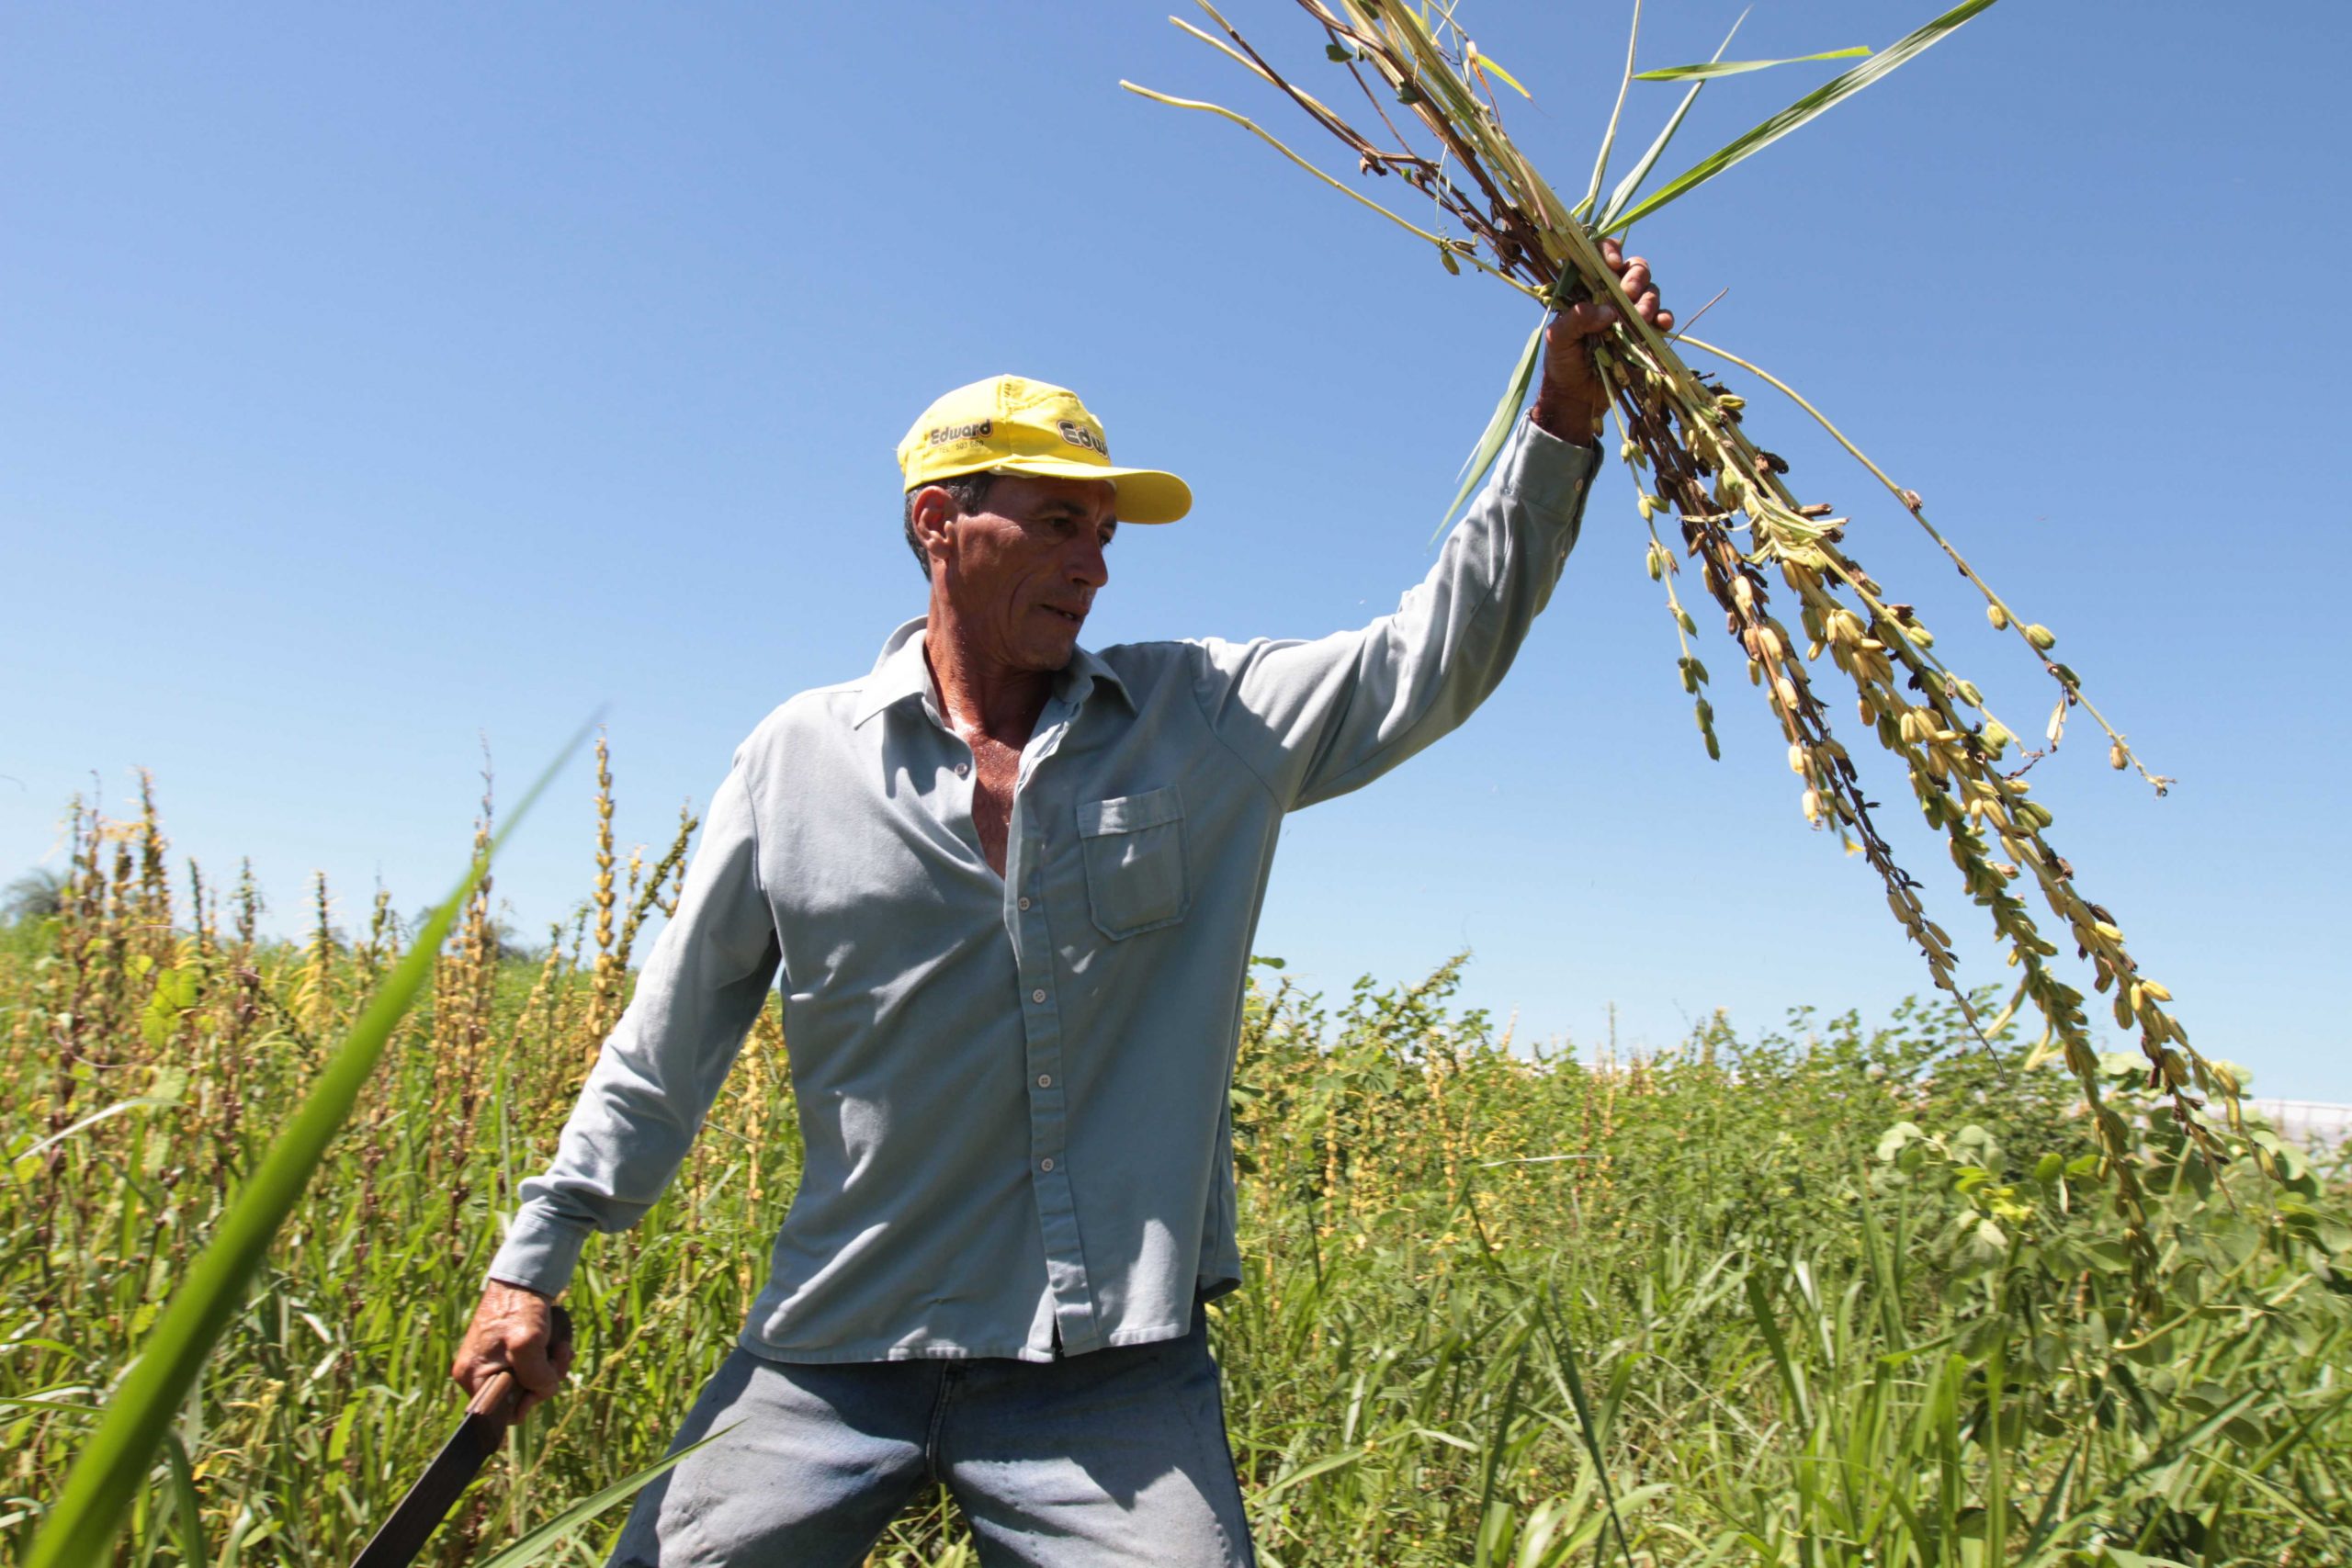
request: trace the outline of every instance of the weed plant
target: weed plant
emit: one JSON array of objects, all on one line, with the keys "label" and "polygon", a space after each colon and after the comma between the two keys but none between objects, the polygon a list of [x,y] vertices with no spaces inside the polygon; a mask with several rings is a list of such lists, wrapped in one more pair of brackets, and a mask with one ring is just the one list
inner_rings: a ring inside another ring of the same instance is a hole
[{"label": "weed plant", "polygon": [[[1710,757],[1719,757],[1707,670],[1690,641],[1700,626],[1672,581],[1685,569],[1656,525],[1678,519],[1682,547],[1788,746],[1802,816],[1872,868],[1891,913],[1923,956],[1931,981],[1986,1049],[2018,1008],[2029,1003],[2045,1028],[2028,1062],[2054,1050],[2072,1072],[2103,1153],[2143,1325],[2165,1312],[2155,1235],[2130,1114],[2106,1108],[2093,1002],[2053,964],[2070,936],[2119,1030],[2136,1036],[2152,1088],[2165,1093],[2176,1125],[2220,1168],[2243,1158],[2277,1176],[2268,1147],[2243,1125],[2237,1077],[2192,1046],[2165,983],[2141,970],[2112,909],[2087,897],[2047,833],[2055,818],[2025,774],[2062,743],[2071,714],[2086,715],[2107,737],[2113,769],[2136,768],[2160,796],[2173,781],[2148,769],[2053,652],[2057,634],[2023,617],[1964,558],[1914,491],[1898,484],[1792,387],[1745,358],[1689,336],[1695,316],[1670,332],[1646,321],[1625,297],[1599,242],[1626,237],[1632,226],[1887,76],[1989,8],[1994,0],[1962,0],[1876,52],[1857,46],[1781,60],[1724,61],[1729,34],[1713,60],[1638,72],[1643,4],[1634,0],[1623,73],[1582,201],[1570,205],[1506,129],[1504,88],[1527,99],[1530,91],[1472,39],[1458,6],[1395,0],[1296,0],[1323,51],[1310,63],[1355,123],[1277,66],[1205,0],[1196,1],[1224,38],[1174,17],[1175,25],[1274,89],[1343,146],[1356,182],[1319,168],[1252,119],[1227,107],[1122,84],[1148,99],[1238,123],[1320,181],[1430,244],[1449,274],[1469,266],[1544,305],[1453,502],[1459,507],[1495,460],[1530,392],[1550,311],[1575,299],[1613,303],[1617,321],[1593,345],[1594,366],[1613,392],[1623,457],[1636,481],[1648,576],[1663,584],[1681,649],[1677,671]],[[1996,716],[1983,691],[1940,654],[1921,615],[1861,568],[1831,502],[1799,501],[1787,462],[1745,430],[1747,399],[1683,362],[1684,346],[1724,359],[1794,401],[1894,497],[1966,580],[1996,632],[2013,633],[2058,689],[2038,750]],[[1883,805],[1833,727],[1840,682],[1851,682],[1859,721],[1894,761],[2020,977],[2007,1005],[1989,1027],[1960,978],[1957,953],[1873,816]],[[1645,188],[1697,96],[1716,78],[1859,55],[1867,57],[1646,194]],[[1636,80],[1690,84],[1655,141],[1603,200],[1629,90]],[[1359,188],[1394,175],[1427,229]],[[1797,605],[1802,638],[1771,608],[1782,588]]]},{"label": "weed plant", "polygon": [[[2150,1209],[2164,1313],[2135,1316],[2131,1258],[2113,1235],[2114,1190],[2069,1073],[1994,1061],[1952,1003],[1907,1004],[1882,1023],[1804,1011],[1761,1035],[1714,1019],[1654,1055],[1526,1046],[1453,1001],[1458,960],[1418,984],[1319,998],[1265,959],[1250,998],[1233,1100],[1248,1285],[1212,1312],[1238,1461],[1267,1564],[2319,1564],[2352,1561],[2346,1170],[2255,1129],[2284,1180],[2188,1150],[2129,1052],[2102,1068]],[[130,1566],[345,1562],[417,1473],[463,1404],[446,1371],[519,1180],[539,1168],[629,980],[629,946],[674,886],[691,818],[667,854],[615,854],[608,771],[600,765],[595,889],[534,955],[502,942],[487,886],[475,890],[434,975],[186,1401],[115,1553]],[[189,864],[174,871],[150,795],[132,821],[74,815],[72,874],[55,905],[0,929],[0,1551],[14,1563],[164,1301],[407,938],[381,894],[356,933],[339,929],[330,889],[312,888],[305,939],[266,941],[249,874],[222,896]],[[765,1013],[673,1189],[638,1230],[592,1245],[571,1297],[582,1352],[574,1377],[469,1495],[427,1560],[465,1562],[656,1456],[739,1328],[800,1165],[786,1041]],[[899,1521],[877,1563],[971,1563],[969,1539],[937,1496]],[[593,1562],[618,1520],[608,1514],[561,1551]]]}]

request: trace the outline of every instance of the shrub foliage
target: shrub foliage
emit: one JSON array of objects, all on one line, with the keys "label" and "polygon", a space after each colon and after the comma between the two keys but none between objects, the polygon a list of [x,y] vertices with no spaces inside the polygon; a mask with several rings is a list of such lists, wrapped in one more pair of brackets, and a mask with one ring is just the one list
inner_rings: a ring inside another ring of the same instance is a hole
[{"label": "shrub foliage", "polygon": [[[2106,1158],[2083,1126],[2072,1077],[1988,1059],[1952,1003],[1907,1004],[1882,1023],[1806,1011],[1759,1035],[1713,1018],[1677,1049],[1648,1055],[1524,1046],[1453,1000],[1459,959],[1418,984],[1316,997],[1264,959],[1250,998],[1232,1101],[1249,1284],[1213,1313],[1234,1443],[1265,1562],[1279,1568],[1336,1563],[2298,1564],[2352,1561],[2352,1335],[2344,1168],[2260,1133],[2288,1179],[2206,1163],[2152,1107],[2137,1057],[2109,1057],[2109,1103],[2125,1114],[2160,1246],[2162,1314],[2136,1313]],[[181,1416],[119,1554],[132,1564],[346,1562],[439,1444],[461,1404],[446,1369],[518,1181],[538,1168],[628,987],[629,946],[673,886],[690,819],[666,855],[614,855],[607,785],[600,800],[595,891],[534,955],[516,949],[483,888],[441,960],[431,1005],[413,1017]],[[75,814],[72,872],[54,902],[0,926],[0,1551],[18,1561],[43,1505],[187,1259],[404,939],[383,897],[355,936],[318,886],[305,941],[265,941],[250,876],[221,898],[191,865],[174,874],[151,801],[127,823]],[[800,1162],[786,1041],[766,1014],[673,1190],[639,1230],[593,1246],[571,1297],[583,1352],[572,1383],[478,1484],[429,1555],[457,1564],[654,1458],[740,1326]],[[971,1562],[971,1547],[944,1497],[900,1519],[877,1562]],[[614,1516],[569,1552],[594,1562]]]}]

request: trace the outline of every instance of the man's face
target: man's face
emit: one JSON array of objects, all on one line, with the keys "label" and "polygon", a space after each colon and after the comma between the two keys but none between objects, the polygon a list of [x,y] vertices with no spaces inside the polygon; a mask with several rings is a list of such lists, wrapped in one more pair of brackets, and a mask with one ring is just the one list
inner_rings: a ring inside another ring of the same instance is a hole
[{"label": "man's face", "polygon": [[1068,663],[1096,592],[1109,581],[1104,551],[1116,529],[1112,482],[1014,474],[996,476],[978,509],[947,522],[943,548],[933,549],[934,584],[944,568],[944,592],[970,651],[1006,669],[1040,671],[1058,671]]}]

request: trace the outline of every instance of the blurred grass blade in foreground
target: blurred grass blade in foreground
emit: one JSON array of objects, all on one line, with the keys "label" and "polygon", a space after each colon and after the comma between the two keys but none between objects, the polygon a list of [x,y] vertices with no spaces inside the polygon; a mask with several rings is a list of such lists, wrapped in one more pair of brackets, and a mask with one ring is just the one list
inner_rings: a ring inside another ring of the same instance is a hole
[{"label": "blurred grass blade in foreground", "polygon": [[96,1568],[107,1560],[125,1512],[141,1487],[171,1423],[273,1241],[377,1066],[400,1020],[414,1003],[433,970],[436,953],[499,847],[585,739],[594,722],[580,730],[527,791],[510,819],[476,859],[453,892],[434,909],[411,950],[385,978],[341,1045],[322,1067],[306,1099],[270,1145],[164,1309],[68,1475],[31,1545],[27,1568]]},{"label": "blurred grass blade in foreground", "polygon": [[699,1450],[735,1429],[730,1425],[578,1501],[480,1564],[478,1568],[530,1568],[568,1542],[576,1532],[615,1505],[625,1500]]}]

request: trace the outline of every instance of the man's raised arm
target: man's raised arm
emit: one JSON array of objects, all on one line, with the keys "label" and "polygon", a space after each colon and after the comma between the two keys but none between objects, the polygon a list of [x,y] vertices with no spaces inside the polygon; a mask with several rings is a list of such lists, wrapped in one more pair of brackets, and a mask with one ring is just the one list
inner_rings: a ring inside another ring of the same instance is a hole
[{"label": "man's raised arm", "polygon": [[[1561,312],[1549,330],[1543,373],[1530,416],[1513,433],[1485,487],[1423,581],[1406,594],[1396,611],[1365,626],[1312,641],[1207,642],[1196,689],[1210,723],[1288,809],[1343,794],[1371,781],[1460,724],[1498,684],[1555,584],[1577,534],[1585,498],[1600,456],[1594,443],[1609,408],[1608,393],[1591,361],[1590,342],[1619,320],[1615,306],[1588,302]],[[1602,246],[1635,310],[1661,329],[1671,326],[1644,260],[1625,260],[1612,240]]]},{"label": "man's raised arm", "polygon": [[522,1208],[490,1269],[481,1303],[456,1357],[452,1375],[470,1391],[499,1369],[512,1370],[525,1392],[522,1410],[551,1391],[564,1369],[547,1357],[548,1305],[567,1285],[589,1232],[623,1230],[638,1222],[661,1195],[692,1143],[771,987],[780,956],[772,911],[758,881],[756,830],[745,749],[714,797],[674,914],[652,946],[630,1004],[603,1046],[565,1128],[549,1169],[522,1184]]}]

